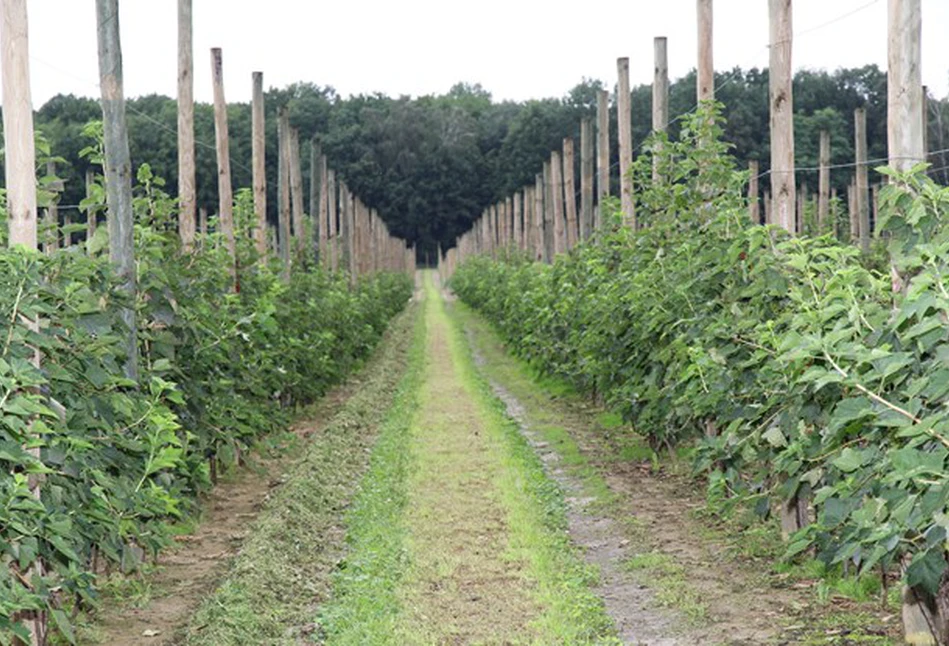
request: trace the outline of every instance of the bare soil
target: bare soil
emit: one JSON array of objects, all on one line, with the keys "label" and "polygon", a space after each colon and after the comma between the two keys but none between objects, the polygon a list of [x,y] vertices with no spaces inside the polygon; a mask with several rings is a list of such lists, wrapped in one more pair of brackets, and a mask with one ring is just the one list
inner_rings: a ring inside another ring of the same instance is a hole
[{"label": "bare soil", "polygon": [[[228,561],[236,555],[249,528],[273,488],[282,484],[284,471],[295,459],[287,451],[279,451],[272,455],[254,454],[248,467],[240,468],[220,481],[202,502],[201,521],[195,532],[177,537],[175,546],[160,555],[157,571],[143,579],[149,592],[138,599],[110,599],[98,617],[94,638],[98,643],[113,646],[163,645],[177,643],[191,615],[227,570]],[[329,393],[289,430],[301,441],[318,432],[348,400],[358,387],[360,381],[353,379]]]},{"label": "bare soil", "polygon": [[[734,546],[713,538],[694,513],[704,505],[694,481],[643,461],[620,459],[620,449],[596,422],[600,409],[572,397],[554,398],[518,372],[522,368],[481,320],[471,320],[467,332],[479,366],[546,465],[548,472],[567,492],[570,534],[589,562],[599,567],[601,574],[599,591],[624,643],[645,646],[675,646],[683,643],[735,646],[809,644],[863,644],[869,642],[848,640],[848,630],[828,627],[819,642],[811,641],[813,626],[824,616],[837,612],[868,611],[880,624],[873,634],[892,635],[898,630],[898,618],[889,616],[875,604],[858,604],[837,598],[818,608],[810,585],[776,586],[770,560],[736,557]],[[688,586],[708,609],[703,621],[691,621],[673,607],[660,607],[656,586],[633,573],[624,565],[633,555],[660,552],[685,569]],[[550,446],[535,429],[547,424],[565,429],[586,461],[604,481],[615,498],[606,509],[584,493],[584,485],[573,465],[565,465],[557,446]]]}]

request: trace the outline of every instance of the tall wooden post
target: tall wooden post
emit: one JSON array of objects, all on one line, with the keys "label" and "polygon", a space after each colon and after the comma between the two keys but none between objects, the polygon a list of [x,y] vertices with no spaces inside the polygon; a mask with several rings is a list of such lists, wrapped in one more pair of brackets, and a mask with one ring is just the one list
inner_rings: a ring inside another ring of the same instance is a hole
[{"label": "tall wooden post", "polygon": [[532,223],[533,257],[535,261],[542,262],[545,260],[544,220],[544,176],[541,172],[535,175],[535,185],[532,193],[533,201],[532,210],[533,212]]},{"label": "tall wooden post", "polygon": [[770,16],[770,92],[771,173],[772,215],[774,223],[790,232],[795,233],[795,176],[793,122],[792,68],[792,13],[791,0],[769,0]]},{"label": "tall wooden post", "polygon": [[[131,178],[131,167],[123,85],[122,61],[119,26],[118,0],[96,0],[99,70],[104,132],[104,166],[107,194],[110,259],[121,282],[121,288],[133,300],[136,286]],[[127,307],[121,310],[120,315],[127,328],[125,373],[128,378],[138,381],[138,353],[135,308]]]},{"label": "tall wooden post", "polygon": [[310,177],[309,214],[313,229],[313,258],[316,263],[321,262],[322,243],[324,225],[320,218],[322,189],[322,175],[321,170],[322,152],[320,142],[315,137],[310,140]]},{"label": "tall wooden post", "polygon": [[929,130],[928,126],[929,120],[929,111],[928,90],[927,86],[923,85],[921,95],[921,122],[923,141],[923,160],[928,162],[929,149]]},{"label": "tall wooden post", "polygon": [[826,130],[820,130],[819,157],[819,186],[817,220],[818,230],[820,234],[826,233],[829,219],[830,181],[830,164],[831,160],[830,139],[830,133]]},{"label": "tall wooden post", "polygon": [[760,205],[759,190],[759,164],[758,160],[751,160],[749,163],[749,169],[750,173],[748,194],[749,214],[749,218],[752,224],[756,225],[760,224]]},{"label": "tall wooden post", "polygon": [[856,195],[855,184],[852,178],[848,186],[848,200],[849,232],[849,240],[851,244],[859,244],[859,217],[856,206],[855,199]]},{"label": "tall wooden post", "polygon": [[576,246],[578,238],[577,205],[576,199],[575,178],[574,144],[573,139],[568,137],[563,139],[563,175],[566,227],[565,249],[569,251]]},{"label": "tall wooden post", "polygon": [[215,134],[218,172],[219,207],[218,223],[231,259],[229,270],[236,277],[236,244],[233,214],[233,198],[230,167],[227,110],[224,92],[222,53],[220,48],[212,48],[211,53],[212,78],[214,93]]},{"label": "tall wooden post", "polygon": [[202,236],[208,236],[208,215],[207,208],[203,207],[198,208],[199,222],[199,229]]},{"label": "tall wooden post", "polygon": [[765,189],[763,194],[764,216],[765,224],[774,224],[772,210],[773,203],[771,197],[770,190]]},{"label": "tall wooden post", "polygon": [[290,160],[290,177],[292,212],[292,223],[295,248],[298,257],[302,256],[305,250],[304,215],[305,206],[303,200],[303,190],[300,147],[299,142],[299,130],[291,127],[289,131],[289,137],[288,141]]},{"label": "tall wooden post", "polygon": [[869,251],[870,245],[870,228],[868,196],[869,189],[867,159],[866,112],[864,108],[857,108],[854,112],[855,136],[855,208],[857,216],[858,236],[861,250],[865,252]]},{"label": "tall wooden post", "polygon": [[[96,232],[97,226],[97,211],[93,208],[89,208],[86,213],[87,223],[87,228],[86,237],[87,241],[92,239]],[[95,179],[95,173],[91,168],[86,170],[85,177],[86,197],[87,199],[91,197]]]},{"label": "tall wooden post", "polygon": [[192,249],[196,231],[195,213],[196,205],[195,138],[194,129],[193,58],[192,15],[192,0],[178,0],[178,81],[177,124],[178,160],[178,190],[179,200],[178,229],[183,248],[188,252]]},{"label": "tall wooden post", "polygon": [[281,260],[283,279],[288,282],[290,278],[291,256],[291,205],[289,133],[289,123],[287,107],[280,107],[277,114],[278,122],[278,209],[277,246]]},{"label": "tall wooden post", "polygon": [[[610,196],[610,148],[609,125],[609,93],[605,90],[599,90],[597,96],[597,203],[601,205],[603,196]],[[595,222],[595,227],[599,227],[599,222]]]},{"label": "tall wooden post", "polygon": [[544,248],[544,263],[552,264],[555,253],[555,241],[553,207],[552,171],[550,160],[544,162],[543,171],[543,226]]},{"label": "tall wooden post", "polygon": [[[654,42],[654,78],[652,92],[652,129],[654,133],[665,132],[669,121],[669,98],[668,49],[666,37],[655,37]],[[659,181],[659,168],[660,150],[653,150],[653,181]]]},{"label": "tall wooden post", "polygon": [[256,222],[254,232],[257,252],[261,257],[265,257],[267,253],[267,205],[266,182],[266,145],[263,76],[263,72],[253,72],[252,77],[252,161],[254,206]]},{"label": "tall wooden post", "polygon": [[617,60],[618,82],[617,111],[618,119],[619,153],[619,164],[621,195],[621,206],[625,225],[633,229],[636,227],[633,199],[632,179],[630,173],[633,158],[632,147],[631,100],[629,74],[629,59],[624,57]]},{"label": "tall wooden post", "polygon": [[338,271],[338,257],[339,253],[338,244],[338,234],[337,217],[339,201],[334,170],[328,168],[327,175],[327,190],[326,194],[327,216],[327,233],[329,261],[330,270],[334,272]]},{"label": "tall wooden post", "polygon": [[580,172],[581,184],[580,235],[581,239],[586,240],[590,238],[593,230],[594,171],[594,156],[593,125],[590,119],[586,118],[581,121],[581,168]]},{"label": "tall wooden post", "polygon": [[921,49],[921,0],[889,0],[888,18],[889,24],[888,57],[888,145],[890,165],[898,170],[906,170],[925,159],[922,110]]},{"label": "tall wooden post", "polygon": [[[38,246],[34,127],[29,66],[29,46],[27,4],[26,0],[6,0],[0,4],[0,63],[2,67],[3,113],[5,165],[5,179],[9,234],[8,244],[11,248],[20,246],[35,250]],[[10,617],[15,621],[23,621],[29,633],[29,645],[34,646],[45,642],[45,621],[41,612]],[[44,568],[39,560],[26,572],[16,572],[24,578],[25,587],[30,587],[33,576],[42,576]],[[40,499],[40,479],[32,475],[29,480],[29,487],[34,498]],[[40,352],[34,351],[32,361],[36,369],[40,367]],[[39,320],[30,320],[27,325],[35,332],[39,329]],[[38,459],[41,450],[37,447],[26,450]]]},{"label": "tall wooden post", "polygon": [[713,32],[713,11],[712,0],[697,0],[698,53],[697,76],[697,101],[702,102],[714,99]]},{"label": "tall wooden post", "polygon": [[[60,234],[58,204],[57,199],[53,198],[45,209],[44,226],[44,250],[47,255],[51,255],[59,249],[59,232]],[[46,172],[49,177],[56,177],[55,163],[49,160],[46,166]]]},{"label": "tall wooden post", "polygon": [[559,151],[552,151],[551,156],[551,182],[552,210],[554,241],[554,255],[561,255],[566,249],[565,216],[564,204],[562,162]]}]

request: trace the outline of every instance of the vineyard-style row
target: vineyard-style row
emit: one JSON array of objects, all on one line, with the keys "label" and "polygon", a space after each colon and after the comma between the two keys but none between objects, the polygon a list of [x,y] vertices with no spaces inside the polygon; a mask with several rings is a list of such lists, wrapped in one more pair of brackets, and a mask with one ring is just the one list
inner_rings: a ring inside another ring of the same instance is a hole
[{"label": "vineyard-style row", "polygon": [[[259,261],[252,238],[240,236],[237,241],[239,293],[234,293],[230,256],[222,234],[199,236],[197,251],[183,255],[175,221],[176,205],[144,166],[140,171],[134,206],[137,295],[131,304],[108,258],[104,227],[86,243],[44,254],[19,247],[0,251],[0,412],[2,416],[0,546],[6,564],[0,584],[0,643],[31,639],[28,627],[16,618],[37,611],[46,614],[64,637],[71,638],[69,610],[95,604],[96,573],[107,567],[129,571],[168,544],[170,526],[195,511],[196,495],[209,487],[217,466],[232,463],[262,436],[287,424],[294,406],[314,400],[339,381],[371,351],[392,316],[405,305],[413,287],[405,274],[385,273],[364,277],[352,288],[348,274],[330,273],[301,257],[287,282],[279,260]],[[137,315],[139,372],[137,382],[125,377],[127,330],[121,312],[132,305]],[[254,223],[252,195],[247,190],[238,194],[235,216],[241,231]],[[106,207],[92,200],[85,205],[92,214]],[[42,354],[41,369],[32,361],[35,351]]]},{"label": "vineyard-style row", "polygon": [[658,139],[633,167],[638,230],[622,226],[618,203],[604,209],[602,226],[595,235],[549,265],[531,262],[524,253],[511,248],[468,258],[458,267],[451,284],[461,299],[493,320],[516,353],[546,372],[569,380],[578,390],[598,395],[657,448],[695,443],[695,467],[708,475],[711,495],[747,500],[763,513],[778,514],[788,539],[788,557],[810,552],[829,564],[853,563],[862,572],[903,570],[908,606],[918,601],[933,620],[933,634],[944,640],[949,581],[947,574],[949,418],[949,189],[934,184],[918,167],[904,175],[882,168],[892,182],[881,192],[880,240],[869,255],[830,236],[791,236],[778,227],[751,224],[743,191],[749,173],[737,171],[710,112],[689,117],[678,143]]}]

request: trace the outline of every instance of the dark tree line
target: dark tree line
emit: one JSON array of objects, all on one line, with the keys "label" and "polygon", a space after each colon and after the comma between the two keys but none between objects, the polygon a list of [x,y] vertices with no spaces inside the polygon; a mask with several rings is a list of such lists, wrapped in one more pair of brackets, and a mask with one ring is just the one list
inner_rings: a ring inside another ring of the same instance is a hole
[{"label": "dark tree line", "polygon": [[[579,139],[580,119],[594,116],[599,81],[584,80],[561,98],[498,103],[479,85],[457,84],[444,95],[415,98],[365,95],[343,99],[331,88],[301,82],[266,94],[268,191],[272,219],[276,218],[276,109],[288,105],[292,125],[298,128],[304,141],[317,136],[336,171],[367,204],[378,209],[395,235],[416,242],[421,253],[431,253],[439,243],[446,248],[491,203],[528,184],[565,135]],[[798,168],[811,168],[818,164],[819,131],[824,127],[832,133],[832,162],[839,165],[853,161],[853,109],[866,106],[870,159],[886,156],[886,74],[875,66],[831,71],[800,71],[794,81],[796,155]],[[738,160],[759,159],[763,171],[768,170],[768,70],[736,69],[716,74],[716,98],[725,105],[726,135]],[[53,154],[66,160],[57,173],[67,181],[62,204],[78,204],[84,193],[84,177],[88,163],[78,152],[91,142],[81,134],[86,123],[101,117],[96,100],[59,95],[39,109],[36,124],[50,143]],[[149,163],[156,175],[165,178],[169,193],[176,194],[176,102],[170,98],[154,95],[128,101],[133,164]],[[212,106],[196,105],[198,201],[213,214],[217,206]],[[251,124],[249,104],[232,104],[229,109],[233,177],[236,187],[251,185]],[[651,86],[633,88],[634,145],[640,146],[651,130]],[[929,126],[931,150],[945,149],[949,134],[949,102],[931,100]],[[695,108],[695,72],[671,84],[670,111],[675,116]],[[831,175],[834,186],[844,190],[853,172],[842,168]],[[816,191],[817,171],[801,171],[797,180]],[[616,113],[611,116],[612,159],[616,160]],[[937,168],[949,165],[943,153],[931,159]],[[304,178],[308,182],[309,154],[303,153]],[[678,120],[669,125],[671,137],[678,135]],[[938,177],[945,181],[946,168],[938,170]]]}]

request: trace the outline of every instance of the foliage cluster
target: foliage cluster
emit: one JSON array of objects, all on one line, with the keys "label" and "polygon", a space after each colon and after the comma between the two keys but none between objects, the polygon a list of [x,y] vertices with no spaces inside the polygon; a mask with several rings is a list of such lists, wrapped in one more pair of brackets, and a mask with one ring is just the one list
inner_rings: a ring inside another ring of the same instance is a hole
[{"label": "foliage cluster", "polygon": [[[257,439],[287,423],[295,405],[313,401],[364,359],[411,294],[412,285],[405,275],[386,274],[364,279],[351,289],[348,276],[327,273],[301,259],[287,284],[280,279],[279,267],[258,261],[249,235],[240,240],[240,291],[235,293],[225,244],[217,235],[201,236],[195,253],[182,253],[174,224],[174,203],[147,165],[139,169],[134,205],[138,291],[134,303],[119,286],[105,250],[109,238],[103,225],[89,241],[46,255],[20,248],[0,251],[0,466],[0,557],[5,564],[0,579],[0,645],[27,636],[21,618],[30,611],[44,612],[66,638],[73,640],[67,609],[95,605],[96,574],[109,567],[130,571],[169,543],[171,524],[193,512],[197,494],[209,486],[212,465],[234,463]],[[125,375],[127,328],[120,311],[133,306],[138,315],[140,372],[136,382]],[[237,197],[237,217],[244,232],[252,219],[252,200],[246,190]],[[94,197],[85,207],[102,210]],[[40,368],[32,361],[35,351],[41,356]]]},{"label": "foliage cluster", "polygon": [[810,550],[827,564],[851,562],[862,571],[904,565],[907,584],[934,595],[947,578],[946,545],[949,513],[949,327],[949,226],[949,189],[938,186],[919,169],[893,176],[882,194],[881,217],[897,291],[880,249],[868,256],[828,235],[791,237],[781,230],[749,224],[742,187],[746,178],[718,141],[720,126],[709,114],[686,121],[680,140],[655,146],[662,179],[652,182],[651,160],[637,161],[638,216],[645,225],[640,232],[608,227],[551,266],[533,264],[516,255],[471,258],[457,272],[452,283],[459,296],[495,323],[517,353],[545,371],[567,379],[583,391],[596,393],[657,447],[695,443],[695,467],[708,476],[710,495],[720,501],[748,500],[764,515],[787,505],[808,509],[809,521],[789,538],[788,556]]}]

